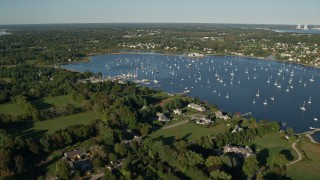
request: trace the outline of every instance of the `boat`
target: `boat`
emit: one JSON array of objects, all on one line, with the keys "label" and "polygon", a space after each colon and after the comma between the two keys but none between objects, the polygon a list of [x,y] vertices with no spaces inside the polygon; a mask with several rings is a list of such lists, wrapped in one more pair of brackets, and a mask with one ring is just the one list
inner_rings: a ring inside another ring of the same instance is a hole
[{"label": "boat", "polygon": [[274,96],[270,98],[272,99],[270,100],[274,101],[275,100]]},{"label": "boat", "polygon": [[277,87],[280,88],[281,88],[281,84],[280,81]]},{"label": "boat", "polygon": [[311,104],[311,96],[309,96],[308,104]]},{"label": "boat", "polygon": [[312,79],[309,79],[312,83],[314,80],[313,74],[311,78]]},{"label": "boat", "polygon": [[305,100],[303,103],[303,106],[299,108],[303,111],[305,111],[306,110],[305,105]]},{"label": "boat", "polygon": [[314,118],[314,121],[318,121],[318,118]]},{"label": "boat", "polygon": [[265,99],[266,100],[262,103],[265,105],[267,105],[267,100]]},{"label": "boat", "polygon": [[286,92],[289,92],[290,91],[289,86],[288,86],[286,90]]},{"label": "boat", "polygon": [[260,96],[259,91],[258,89],[256,96],[259,97]]}]

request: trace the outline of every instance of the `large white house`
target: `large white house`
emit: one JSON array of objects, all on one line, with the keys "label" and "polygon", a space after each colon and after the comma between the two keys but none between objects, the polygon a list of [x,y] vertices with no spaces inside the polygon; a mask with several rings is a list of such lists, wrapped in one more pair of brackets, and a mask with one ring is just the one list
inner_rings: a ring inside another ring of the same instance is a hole
[{"label": "large white house", "polygon": [[197,104],[191,103],[186,107],[188,107],[194,109],[198,111],[203,112],[206,110],[205,107],[203,107]]}]

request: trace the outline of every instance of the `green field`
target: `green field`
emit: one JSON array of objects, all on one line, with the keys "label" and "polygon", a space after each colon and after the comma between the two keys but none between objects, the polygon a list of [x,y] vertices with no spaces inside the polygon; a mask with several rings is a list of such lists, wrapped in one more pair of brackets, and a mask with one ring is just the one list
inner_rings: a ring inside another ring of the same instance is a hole
[{"label": "green field", "polygon": [[0,105],[0,113],[4,114],[19,115],[24,113],[22,109],[16,104],[10,103],[6,104],[4,104]]},{"label": "green field", "polygon": [[62,117],[57,118],[44,121],[38,122],[33,125],[25,126],[18,129],[11,129],[11,131],[15,134],[13,135],[24,137],[24,138],[33,137],[37,138],[46,133],[51,133],[59,129],[63,129],[71,125],[80,124],[89,124],[92,120],[97,119],[97,116],[92,112],[84,112],[78,114]]},{"label": "green field", "polygon": [[0,78],[0,81],[4,81],[8,83],[11,83],[13,79],[14,78]]},{"label": "green field", "polygon": [[259,154],[259,152],[258,150],[262,151],[264,149],[268,149],[268,153],[266,153],[266,158],[268,165],[271,161],[272,155],[274,155],[278,154],[283,150],[288,150],[291,154],[293,156],[293,160],[297,159],[298,156],[294,150],[291,146],[291,143],[288,141],[283,137],[282,137],[280,133],[273,133],[275,134],[271,134],[261,137],[262,138],[257,138],[252,142],[245,145],[250,145],[254,144],[255,145],[257,150],[257,154]]},{"label": "green field", "polygon": [[64,96],[58,96],[47,98],[44,99],[44,102],[51,105],[55,106],[59,108],[63,108],[68,104],[72,104],[78,106],[80,106],[80,104],[73,100],[70,96],[66,95],[62,95]]},{"label": "green field", "polygon": [[202,137],[203,136],[214,135],[225,131],[225,126],[221,124],[220,124],[216,126],[207,128],[206,126],[196,124],[193,122],[188,122],[186,123],[181,125],[166,129],[160,129],[150,135],[151,138],[155,139],[159,138],[163,140],[165,142],[169,143],[171,142],[173,138],[178,138],[185,139],[189,141],[194,141]]},{"label": "green field", "polygon": [[299,162],[295,164],[293,164],[287,167],[287,175],[293,179],[302,180],[313,180],[320,179],[320,172],[319,174],[320,166],[320,144],[315,144],[308,140],[302,140],[301,146],[299,146],[299,150],[300,150],[303,156],[303,159]]}]

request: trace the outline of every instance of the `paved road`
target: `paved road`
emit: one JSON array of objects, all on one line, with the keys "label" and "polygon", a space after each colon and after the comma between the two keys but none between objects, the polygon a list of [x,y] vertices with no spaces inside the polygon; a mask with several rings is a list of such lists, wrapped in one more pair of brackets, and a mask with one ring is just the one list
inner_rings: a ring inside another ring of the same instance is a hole
[{"label": "paved road", "polygon": [[190,120],[184,120],[186,121],[182,121],[172,125],[163,127],[162,129],[167,129],[175,127],[183,124],[188,122]]},{"label": "paved road", "polygon": [[296,147],[297,142],[296,144],[296,142],[292,144],[292,148],[296,151],[298,155],[298,159],[287,164],[287,166],[294,164],[302,160],[302,156],[300,152]]}]

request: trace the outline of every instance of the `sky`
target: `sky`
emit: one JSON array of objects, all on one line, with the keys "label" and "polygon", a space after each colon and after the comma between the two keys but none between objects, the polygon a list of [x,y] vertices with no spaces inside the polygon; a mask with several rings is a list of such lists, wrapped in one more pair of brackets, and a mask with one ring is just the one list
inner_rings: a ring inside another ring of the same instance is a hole
[{"label": "sky", "polygon": [[257,24],[315,24],[320,25],[320,0],[0,0],[0,24],[41,24],[64,23],[234,23]]}]

